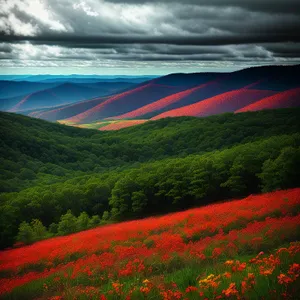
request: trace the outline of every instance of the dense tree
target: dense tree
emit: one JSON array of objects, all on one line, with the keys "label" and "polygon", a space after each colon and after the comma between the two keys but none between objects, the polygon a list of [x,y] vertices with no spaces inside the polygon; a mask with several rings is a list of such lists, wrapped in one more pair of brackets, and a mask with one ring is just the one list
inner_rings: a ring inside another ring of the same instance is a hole
[{"label": "dense tree", "polygon": [[41,221],[37,219],[33,219],[31,222],[32,231],[33,231],[35,241],[36,240],[40,240],[46,237],[47,237],[47,232],[46,228],[42,223]]},{"label": "dense tree", "polygon": [[76,231],[81,231],[86,229],[90,226],[89,225],[90,220],[88,214],[86,212],[82,212],[78,217],[76,223]]},{"label": "dense tree", "polygon": [[58,224],[58,234],[63,235],[73,233],[77,231],[77,221],[76,217],[72,214],[71,210],[69,210],[65,213],[67,214],[62,215],[61,218],[60,222]]},{"label": "dense tree", "polygon": [[92,216],[89,220],[88,224],[88,228],[92,228],[97,226],[100,225],[101,221],[100,217],[97,215]]},{"label": "dense tree", "polygon": [[58,224],[54,223],[51,223],[49,227],[49,232],[51,235],[55,235],[58,234]]},{"label": "dense tree", "polygon": [[300,148],[290,147],[284,147],[281,151],[279,156],[274,159],[269,159],[265,161],[262,168],[262,172],[259,176],[262,181],[262,191],[270,191],[283,188],[288,188],[300,185],[299,184],[300,176]]},{"label": "dense tree", "polygon": [[[228,114],[201,119],[184,117],[162,120],[114,132],[100,132],[69,127],[7,113],[0,113],[0,166],[1,170],[0,181],[1,186],[0,203],[0,248],[12,245],[22,223],[23,232],[28,241],[46,235],[67,234],[106,223],[112,220],[123,220],[168,212],[258,192],[300,186],[300,132],[300,109],[284,109],[283,110],[238,114]],[[40,223],[31,224],[32,219],[39,219],[50,231],[45,233]],[[33,226],[40,229],[41,234],[34,233]]]},{"label": "dense tree", "polygon": [[19,231],[17,236],[16,241],[19,242],[26,244],[30,244],[30,243],[34,242],[34,234],[32,228],[29,223],[28,223],[24,221],[19,225]]},{"label": "dense tree", "polygon": [[35,241],[41,240],[48,237],[48,234],[46,228],[42,223],[41,221],[37,219],[33,219],[30,224],[26,222],[25,221],[20,224],[18,234],[15,241],[20,242],[26,244],[30,244],[34,242]]},{"label": "dense tree", "polygon": [[139,215],[142,213],[143,213],[144,208],[147,206],[147,198],[143,191],[135,191],[137,192],[133,192],[131,197],[132,207],[132,212],[135,214]]}]

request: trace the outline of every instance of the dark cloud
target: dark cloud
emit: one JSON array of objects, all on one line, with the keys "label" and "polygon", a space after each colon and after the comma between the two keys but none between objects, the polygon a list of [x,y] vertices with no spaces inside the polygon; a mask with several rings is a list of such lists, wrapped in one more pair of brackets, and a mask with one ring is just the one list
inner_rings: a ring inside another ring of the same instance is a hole
[{"label": "dark cloud", "polygon": [[3,44],[1,45],[0,43],[0,53],[10,53],[12,52],[12,48],[8,45],[7,44]]},{"label": "dark cloud", "polygon": [[236,0],[209,0],[211,1],[203,0],[150,0],[146,1],[142,0],[125,0],[127,1],[119,0],[107,0],[107,2],[116,3],[124,3],[124,2],[132,4],[155,3],[163,3],[170,4],[176,3],[188,5],[187,4],[198,6],[228,7],[238,7],[256,12],[261,11],[271,13],[299,13],[300,9],[300,4],[298,0]]},{"label": "dark cloud", "polygon": [[274,43],[283,42],[300,42],[300,32],[290,32],[285,34],[281,33],[273,32],[273,34],[265,34],[263,33],[238,35],[229,34],[217,35],[183,36],[156,36],[134,35],[108,35],[96,36],[92,35],[88,36],[77,36],[74,34],[69,34],[41,35],[33,36],[3,35],[0,41],[5,42],[12,42],[29,41],[35,44],[42,44],[66,46],[71,43],[72,44],[84,45],[89,44],[98,44],[100,48],[102,44],[132,44],[136,43],[147,44],[160,44],[183,45],[222,45],[245,44]]},{"label": "dark cloud", "polygon": [[154,62],[178,65],[186,62],[207,64],[214,63],[224,66],[237,64],[252,65],[283,62],[288,63],[300,62],[300,2],[292,0],[180,0],[153,0],[149,1],[129,0],[40,0],[2,0],[3,4],[0,8],[0,66],[24,66],[37,64],[41,65],[66,63],[83,66],[94,63],[103,65],[134,66],[134,61],[140,62],[144,67],[155,66]]}]

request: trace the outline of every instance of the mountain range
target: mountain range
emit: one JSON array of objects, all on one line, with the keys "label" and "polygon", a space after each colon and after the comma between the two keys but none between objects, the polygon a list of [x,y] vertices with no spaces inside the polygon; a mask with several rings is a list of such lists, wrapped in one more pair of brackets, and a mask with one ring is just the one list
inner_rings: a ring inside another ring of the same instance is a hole
[{"label": "mountain range", "polygon": [[293,66],[275,66],[255,67],[229,73],[198,73],[186,74],[182,73],[172,74],[160,77],[121,77],[81,76],[77,75],[52,77],[48,75],[25,77],[19,76],[0,81],[0,110],[21,113],[29,116],[76,126],[93,128],[103,130],[114,130],[167,117],[190,116],[202,117],[229,112],[239,113],[249,111],[300,106],[300,65]]}]

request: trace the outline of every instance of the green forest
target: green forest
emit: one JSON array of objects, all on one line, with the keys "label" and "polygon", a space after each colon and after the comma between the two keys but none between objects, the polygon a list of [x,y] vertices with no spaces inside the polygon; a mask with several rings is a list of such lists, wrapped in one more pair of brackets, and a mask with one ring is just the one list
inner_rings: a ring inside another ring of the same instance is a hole
[{"label": "green forest", "polygon": [[182,117],[178,118],[168,118],[117,131],[107,132],[70,127],[11,113],[0,113],[0,158],[1,173],[0,182],[0,248],[10,247],[16,242],[30,243],[51,236],[67,234],[110,222],[133,219],[170,212],[219,201],[242,197],[256,193],[300,186],[300,110],[295,108],[234,114],[229,113],[205,118]]}]

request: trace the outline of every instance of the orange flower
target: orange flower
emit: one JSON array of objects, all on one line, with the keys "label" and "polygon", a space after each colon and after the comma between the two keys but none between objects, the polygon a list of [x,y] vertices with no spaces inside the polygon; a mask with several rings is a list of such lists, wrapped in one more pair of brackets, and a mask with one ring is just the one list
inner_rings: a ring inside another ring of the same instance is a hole
[{"label": "orange flower", "polygon": [[221,276],[220,275],[216,276],[214,274],[210,274],[207,278],[200,280],[199,281],[200,288],[201,287],[205,289],[210,287],[217,288],[220,283],[221,282],[216,280],[219,280]]},{"label": "orange flower", "polygon": [[289,277],[286,275],[282,273],[277,277],[278,279],[278,283],[282,285],[283,284],[288,284],[294,281]]},{"label": "orange flower", "polygon": [[206,256],[202,253],[201,253],[197,255],[201,260],[205,260],[206,258]]},{"label": "orange flower", "polygon": [[114,289],[117,294],[121,294],[123,292],[121,290],[123,286],[124,285],[117,282],[113,282],[115,283],[112,283],[112,285]]},{"label": "orange flower", "polygon": [[242,281],[241,285],[242,289],[242,293],[244,294],[248,288],[247,282],[246,281]]},{"label": "orange flower", "polygon": [[243,271],[246,267],[246,263],[244,263],[246,262],[242,263],[237,266],[237,270],[239,271]]},{"label": "orange flower", "polygon": [[147,294],[151,291],[150,290],[148,287],[141,287],[140,290],[142,293]]},{"label": "orange flower", "polygon": [[290,251],[286,248],[281,248],[277,250],[277,254],[279,254],[283,252],[288,252]]},{"label": "orange flower", "polygon": [[222,275],[225,276],[227,278],[231,278],[231,273],[227,272],[226,272]]},{"label": "orange flower", "polygon": [[255,275],[252,273],[248,273],[247,279],[246,277],[245,279],[249,282],[247,283],[251,283],[249,284],[253,286],[255,285]]},{"label": "orange flower", "polygon": [[271,275],[273,272],[275,268],[276,267],[272,267],[268,269],[264,269],[264,267],[262,266],[260,266],[260,274],[263,275],[268,276],[266,275]]},{"label": "orange flower", "polygon": [[300,269],[300,264],[294,263],[290,266],[288,273],[288,274],[293,275],[296,277],[299,277]]},{"label": "orange flower", "polygon": [[229,266],[234,264],[234,261],[232,260],[227,260],[225,263],[225,265],[229,265]]},{"label": "orange flower", "polygon": [[222,254],[222,249],[220,248],[215,248],[212,253],[212,257],[215,258],[216,258]]},{"label": "orange flower", "polygon": [[185,292],[188,293],[193,292],[198,290],[197,287],[193,286],[190,286],[186,288]]},{"label": "orange flower", "polygon": [[234,283],[230,283],[229,287],[225,290],[222,291],[222,292],[226,297],[230,297],[236,295],[238,295],[238,292],[236,288],[236,284]]}]

